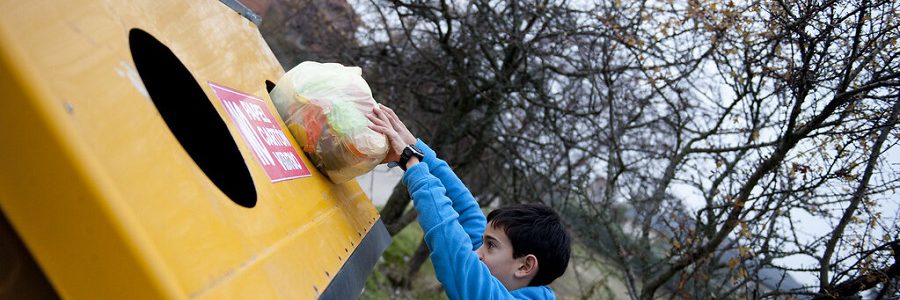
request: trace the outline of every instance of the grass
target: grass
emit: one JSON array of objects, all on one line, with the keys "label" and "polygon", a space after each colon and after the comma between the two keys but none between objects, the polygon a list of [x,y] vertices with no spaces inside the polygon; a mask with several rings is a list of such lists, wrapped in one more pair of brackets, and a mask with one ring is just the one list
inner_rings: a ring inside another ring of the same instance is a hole
[{"label": "grass", "polygon": [[406,272],[408,264],[423,237],[423,233],[418,223],[413,223],[394,236],[391,244],[385,251],[366,282],[365,287],[360,299],[367,300],[394,299],[447,299],[435,277],[433,267],[429,259],[425,262],[413,280],[409,290],[399,286],[398,282]]}]

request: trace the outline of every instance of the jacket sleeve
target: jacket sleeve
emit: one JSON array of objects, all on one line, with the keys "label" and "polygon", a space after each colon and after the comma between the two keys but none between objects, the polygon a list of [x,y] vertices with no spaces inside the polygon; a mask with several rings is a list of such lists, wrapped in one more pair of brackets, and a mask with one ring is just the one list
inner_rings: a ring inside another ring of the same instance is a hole
[{"label": "jacket sleeve", "polygon": [[408,169],[403,178],[418,213],[418,220],[425,234],[425,241],[431,251],[431,257],[437,278],[443,284],[449,299],[512,299],[513,297],[499,281],[491,275],[486,265],[480,261],[476,253],[470,247],[470,238],[459,222],[459,216],[452,206],[451,200],[446,196],[446,191],[440,180],[429,172],[429,165],[425,163],[420,163]]},{"label": "jacket sleeve", "polygon": [[416,144],[425,154],[423,161],[428,167],[431,174],[437,177],[446,190],[446,194],[452,202],[452,208],[459,215],[458,220],[471,241],[473,251],[482,245],[482,236],[485,230],[486,224],[486,219],[474,197],[445,161],[438,158],[436,152],[433,150],[420,139],[418,139]]}]

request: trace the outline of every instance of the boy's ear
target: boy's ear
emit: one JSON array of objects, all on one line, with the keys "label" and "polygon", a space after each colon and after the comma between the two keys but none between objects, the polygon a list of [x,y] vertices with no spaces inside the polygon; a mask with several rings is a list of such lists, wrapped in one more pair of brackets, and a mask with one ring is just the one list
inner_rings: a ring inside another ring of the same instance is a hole
[{"label": "boy's ear", "polygon": [[520,258],[520,266],[516,271],[514,275],[519,278],[533,277],[537,274],[538,266],[538,261],[535,255],[529,254]]}]

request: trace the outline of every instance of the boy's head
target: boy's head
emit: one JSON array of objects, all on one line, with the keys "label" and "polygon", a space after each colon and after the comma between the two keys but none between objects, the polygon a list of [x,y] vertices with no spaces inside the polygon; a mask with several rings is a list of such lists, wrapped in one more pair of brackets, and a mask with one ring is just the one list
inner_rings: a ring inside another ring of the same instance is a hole
[{"label": "boy's head", "polygon": [[490,269],[492,275],[500,280],[509,291],[526,286],[537,286],[546,285],[562,275],[567,267],[570,254],[571,242],[558,214],[549,207],[538,204],[520,204],[493,210],[487,217],[488,224],[483,237],[483,243],[477,251],[479,257]]}]

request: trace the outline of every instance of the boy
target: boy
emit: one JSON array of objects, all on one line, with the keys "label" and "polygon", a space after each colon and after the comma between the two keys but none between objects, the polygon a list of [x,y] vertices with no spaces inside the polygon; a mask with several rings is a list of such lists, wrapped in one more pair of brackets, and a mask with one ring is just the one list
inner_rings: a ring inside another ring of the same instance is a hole
[{"label": "boy", "polygon": [[570,252],[570,239],[558,215],[551,209],[542,205],[530,204],[507,207],[493,211],[485,218],[473,196],[444,161],[437,158],[436,153],[423,142],[413,136],[392,110],[383,106],[375,108],[369,118],[373,124],[370,128],[387,136],[392,146],[384,162],[396,163],[407,172],[402,177],[418,212],[418,220],[425,234],[425,241],[431,251],[431,257],[438,280],[442,283],[449,299],[555,299],[554,293],[547,285],[563,274],[567,266]]}]

